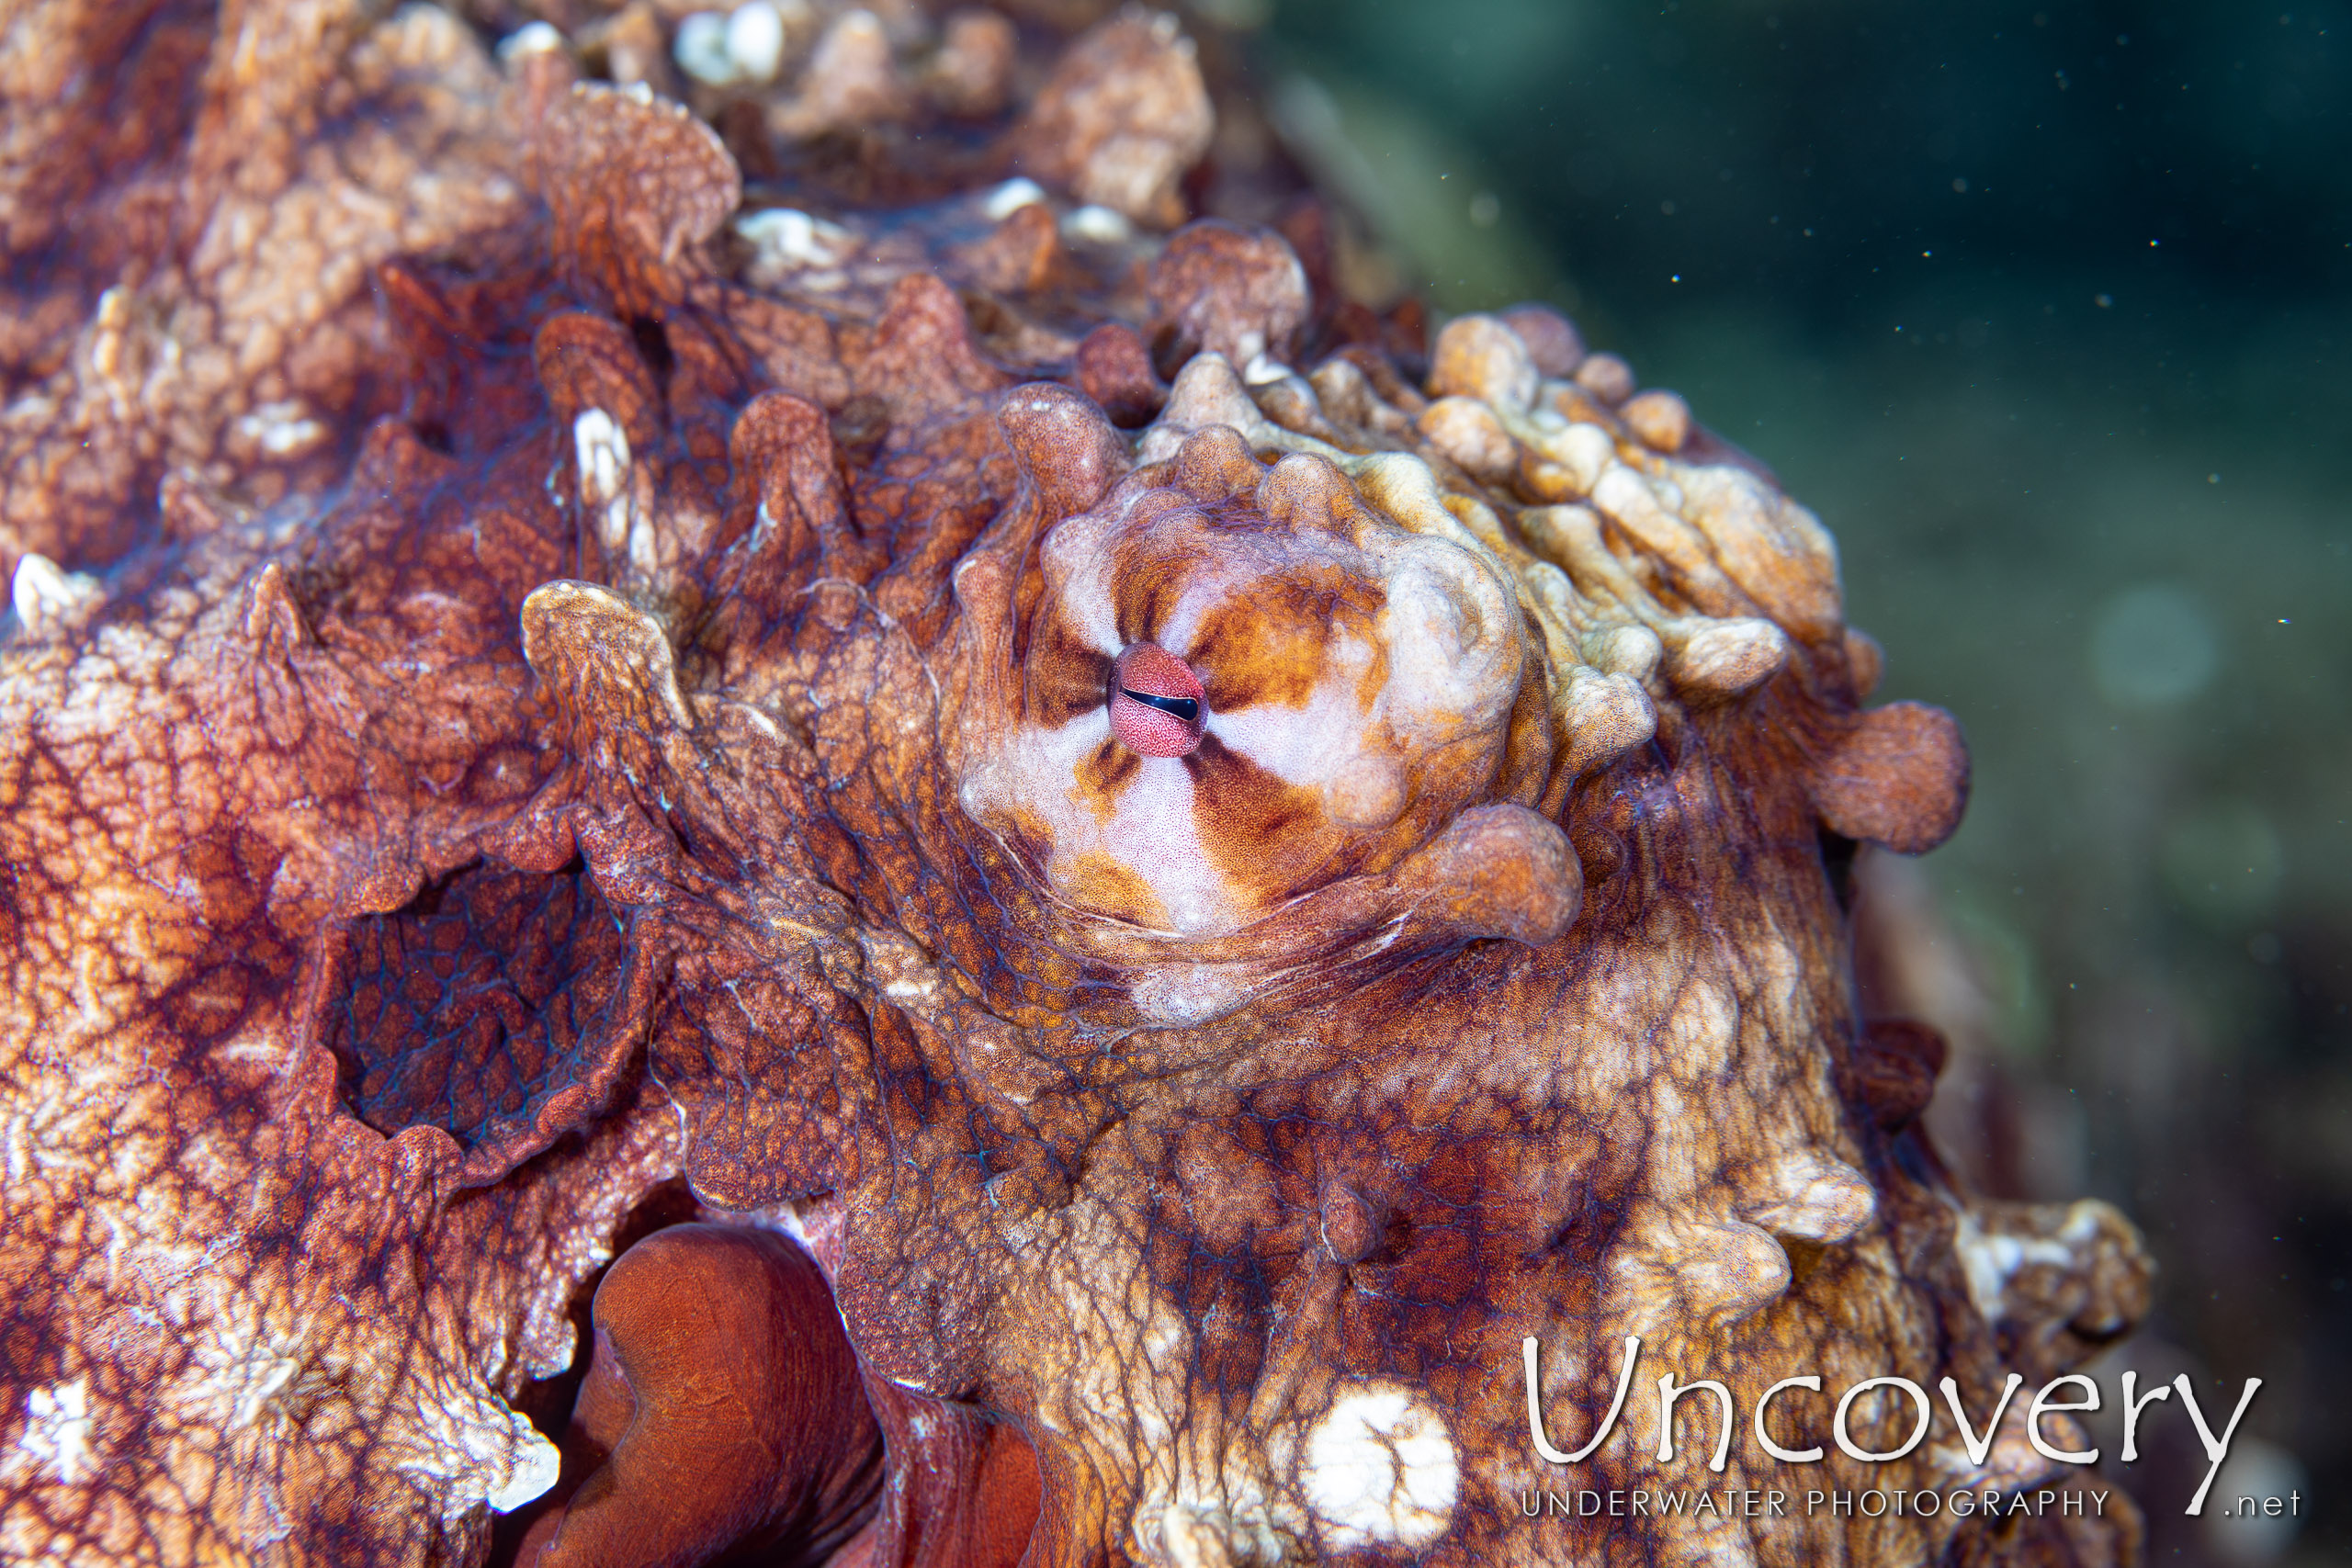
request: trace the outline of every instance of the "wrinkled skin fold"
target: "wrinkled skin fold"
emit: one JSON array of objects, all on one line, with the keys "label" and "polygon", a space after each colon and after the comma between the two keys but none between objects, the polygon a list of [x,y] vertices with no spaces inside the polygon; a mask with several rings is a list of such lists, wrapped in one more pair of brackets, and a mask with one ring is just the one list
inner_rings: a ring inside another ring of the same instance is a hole
[{"label": "wrinkled skin fold", "polygon": [[[13,256],[0,553],[14,590],[0,654],[0,1559],[64,1562],[1091,1564],[2120,1562],[2136,1549],[2132,1516],[1520,1518],[1527,1490],[1791,1486],[1743,1428],[1718,1472],[1705,1400],[1686,1401],[1668,1462],[1651,1380],[1719,1380],[1745,1418],[1781,1378],[1957,1380],[1984,1409],[2010,1371],[2038,1385],[2124,1333],[2146,1305],[2148,1265],[2112,1210],[1988,1204],[1954,1186],[1917,1124],[1942,1054],[1930,1032],[1856,1014],[1846,894],[1857,844],[1920,853],[1957,824],[1968,767],[1953,721],[1915,703],[1867,708],[1878,649],[1845,626],[1830,536],[1768,473],[1543,308],[1458,318],[1435,337],[1344,298],[1312,202],[1184,222],[1207,191],[1238,213],[1266,190],[1189,176],[1238,104],[1170,19],[1123,12],[1073,31],[975,12],[895,38],[843,11],[767,100],[664,97],[586,80],[560,37],[494,58],[449,14],[255,1],[211,14],[50,0],[28,22],[47,51],[0,192]],[[1974,1462],[1944,1412],[1905,1459],[1863,1465],[1833,1448],[1801,1486],[2005,1489],[2069,1483],[2026,1439],[2021,1401]],[[1572,1471],[1537,1456],[1520,1369],[1531,1337],[1551,1438],[1577,1447],[1607,1411],[1628,1335],[1645,1370],[1613,1436]],[[78,68],[155,107],[70,156]],[[1857,1409],[1857,1440],[1898,1448],[1913,1414],[1900,1399]],[[1783,1445],[1826,1443],[1827,1403],[1777,1404]]]}]

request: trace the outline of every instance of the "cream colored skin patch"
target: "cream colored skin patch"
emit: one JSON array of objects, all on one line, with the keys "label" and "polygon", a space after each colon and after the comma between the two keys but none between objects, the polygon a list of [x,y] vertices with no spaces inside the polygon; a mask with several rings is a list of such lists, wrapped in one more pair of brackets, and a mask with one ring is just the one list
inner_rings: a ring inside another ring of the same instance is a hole
[{"label": "cream colored skin patch", "polygon": [[1159,898],[1170,927],[1187,933],[1227,929],[1242,917],[1239,892],[1210,863],[1201,839],[1193,784],[1181,759],[1143,759],[1134,777],[1118,795],[1116,808],[1101,833],[1100,847],[1124,866],[1138,874]]},{"label": "cream colored skin patch", "polygon": [[1459,1461],[1451,1435],[1439,1414],[1397,1385],[1369,1382],[1342,1392],[1306,1438],[1300,1474],[1301,1487],[1330,1548],[1343,1551],[1389,1542],[1409,1547],[1430,1542],[1444,1531],[1456,1500],[1460,1479]]}]

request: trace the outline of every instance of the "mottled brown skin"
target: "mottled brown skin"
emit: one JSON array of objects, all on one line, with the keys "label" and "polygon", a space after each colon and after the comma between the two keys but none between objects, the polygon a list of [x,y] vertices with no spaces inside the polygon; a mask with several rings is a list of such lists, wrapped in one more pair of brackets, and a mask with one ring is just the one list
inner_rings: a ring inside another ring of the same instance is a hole
[{"label": "mottled brown skin", "polygon": [[[711,1562],[765,1544],[854,1568],[956,1563],[2116,1562],[2132,1551],[2132,1519],[1520,1519],[1524,1488],[1788,1484],[1742,1433],[1712,1472],[1712,1419],[1686,1414],[1671,1465],[1639,1389],[1616,1436],[1574,1472],[1535,1458],[1517,1369],[1535,1336],[1553,1437],[1579,1444],[1607,1404],[1624,1336],[1642,1336],[1645,1371],[1728,1383],[1743,1414],[1781,1376],[2042,1381],[2125,1332],[2147,1298],[2137,1238],[2111,1210],[1984,1204],[1954,1188],[1918,1126],[1940,1043],[1854,1010],[1843,877],[1858,840],[1917,853],[1951,831],[1967,786],[1957,728],[1917,704],[1865,710],[1876,647],[1844,626],[1828,536],[1760,469],[1540,307],[1453,321],[1433,344],[1327,289],[1313,220],[1247,221],[1282,171],[1198,175],[1213,101],[1173,24],[1128,15],[1063,39],[964,20],[896,56],[837,17],[767,100],[695,90],[706,115],[576,76],[561,49],[489,61],[431,17],[262,0],[220,16],[198,111],[125,129],[119,166],[9,141],[0,220],[51,251],[51,288],[11,326],[4,557],[18,606],[0,657],[0,1558],[63,1562],[479,1562],[494,1546],[557,1561]],[[1146,640],[1199,680],[1198,747],[1123,757],[1106,673]],[[447,186],[423,215],[327,200],[387,93]],[[1943,1416],[1909,1461],[1813,1466],[1811,1487],[2054,1484],[2012,1416],[1981,1472],[1951,1467]],[[28,217],[33,200],[120,201],[156,180],[215,249]],[[826,196],[827,230],[737,224],[747,164]],[[166,8],[123,83],[192,80],[196,21]],[[41,14],[72,67],[130,14],[60,0]],[[285,239],[348,210],[375,212],[356,272]],[[987,184],[1019,168],[1050,193],[991,216]],[[2052,1242],[1984,1284],[1986,1236]],[[1781,1441],[1825,1439],[1827,1407],[1789,1403]],[[274,75],[237,39],[309,39]],[[140,257],[130,290],[103,296],[108,243]],[[1902,1408],[1858,1423],[1866,1442],[1900,1438]],[[1214,194],[1216,222],[1159,235]]]}]

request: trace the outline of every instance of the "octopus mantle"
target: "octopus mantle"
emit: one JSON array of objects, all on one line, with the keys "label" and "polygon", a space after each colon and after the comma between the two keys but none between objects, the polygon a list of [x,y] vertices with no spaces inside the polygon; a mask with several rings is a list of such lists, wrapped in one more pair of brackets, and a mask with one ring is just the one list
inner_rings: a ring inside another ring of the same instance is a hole
[{"label": "octopus mantle", "polygon": [[[232,5],[187,49],[199,107],[112,174],[15,148],[59,200],[129,216],[58,237],[69,285],[19,310],[1,440],[15,619],[0,652],[1,1557],[26,1562],[641,1562],[1098,1563],[2106,1561],[2131,1550],[2131,1519],[1521,1517],[1529,1491],[1792,1485],[1743,1429],[1716,1468],[1713,1405],[1686,1399],[1670,1461],[1648,1379],[1719,1380],[1745,1416],[1779,1379],[1957,1378],[1982,1409],[2012,1369],[2041,1382],[2130,1326],[2147,1288],[2135,1238],[2110,1210],[1990,1205],[1954,1189],[1916,1124],[1941,1052],[1922,1030],[1856,1017],[1845,893],[1857,843],[1923,852],[1957,822],[1967,763],[1951,719],[1911,703],[1865,709],[1879,655],[1843,622],[1831,539],[1767,474],[1542,309],[1458,318],[1432,344],[1339,295],[1313,208],[1281,230],[1182,217],[1213,116],[1194,51],[1164,17],[1114,17],[982,102],[946,56],[1037,38],[967,13],[920,71],[848,12],[773,121],[801,140],[963,114],[966,163],[808,214],[744,202],[739,162],[702,119],[649,93],[588,83],[543,39],[498,65],[445,13]],[[2054,1485],[2014,1415],[1976,1460],[1940,1409],[1924,1443],[1881,1465],[1830,1449],[1795,1484],[1829,1489]],[[1611,1438],[1573,1469],[1537,1456],[1528,1402],[1564,1448],[1600,1424],[1631,1335],[1645,1369]],[[1897,1449],[1913,1412],[1900,1398],[1854,1409],[1857,1443]],[[1777,1440],[1828,1446],[1829,1403],[1782,1398]],[[174,11],[125,73],[166,69]],[[17,179],[8,221],[51,222]]]}]

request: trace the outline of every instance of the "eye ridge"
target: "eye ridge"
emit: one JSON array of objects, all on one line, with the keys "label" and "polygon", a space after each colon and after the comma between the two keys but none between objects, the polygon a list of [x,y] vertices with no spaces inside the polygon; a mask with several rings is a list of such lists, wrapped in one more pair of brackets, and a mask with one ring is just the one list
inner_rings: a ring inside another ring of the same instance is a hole
[{"label": "eye ridge", "polygon": [[1188,724],[1193,722],[1198,716],[1201,704],[1195,699],[1166,696],[1122,686],[1119,692],[1128,698],[1170,715]]}]

